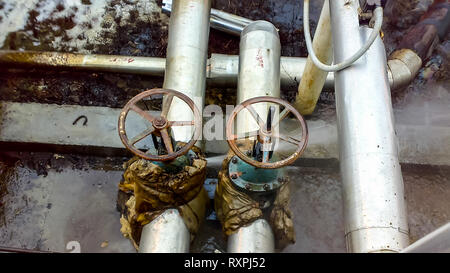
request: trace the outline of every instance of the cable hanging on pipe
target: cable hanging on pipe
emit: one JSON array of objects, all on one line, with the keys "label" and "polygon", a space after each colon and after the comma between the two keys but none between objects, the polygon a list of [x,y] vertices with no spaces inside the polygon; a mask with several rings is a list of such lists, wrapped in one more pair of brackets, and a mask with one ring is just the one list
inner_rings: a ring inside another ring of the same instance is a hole
[{"label": "cable hanging on pipe", "polygon": [[380,32],[383,20],[383,8],[379,7],[375,8],[374,13],[375,22],[373,30],[368,40],[353,56],[346,60],[342,62],[337,64],[329,65],[322,63],[317,57],[313,49],[311,36],[310,32],[309,15],[309,0],[304,0],[304,8],[303,12],[304,22],[304,32],[307,49],[309,55],[314,64],[320,69],[325,71],[332,72],[336,72],[344,69],[350,66],[362,56],[368,50],[375,40]]}]

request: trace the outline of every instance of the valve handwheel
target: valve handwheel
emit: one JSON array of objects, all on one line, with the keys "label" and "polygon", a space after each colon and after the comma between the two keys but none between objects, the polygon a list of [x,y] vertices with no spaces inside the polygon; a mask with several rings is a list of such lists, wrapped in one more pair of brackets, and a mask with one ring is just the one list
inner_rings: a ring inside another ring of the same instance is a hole
[{"label": "valve handwheel", "polygon": [[[127,149],[136,155],[142,158],[153,161],[169,161],[187,153],[193,146],[199,138],[201,133],[201,116],[199,111],[194,102],[187,96],[177,91],[168,89],[151,89],[138,94],[129,101],[122,110],[119,117],[118,127],[120,139]],[[187,104],[193,113],[194,120],[190,121],[168,121],[167,116],[174,97],[179,98]],[[128,139],[125,125],[127,116],[130,110],[135,112],[149,122],[150,127],[131,139]],[[135,147],[135,144],[152,134],[162,137],[161,138],[168,154],[160,155],[153,155],[149,153],[151,151],[144,152]],[[174,126],[194,126],[194,131],[192,137],[184,146],[179,149],[175,150],[174,149],[168,129]],[[162,111],[160,116],[154,116],[147,111],[142,109],[138,105],[138,103],[155,95],[165,95],[165,99],[162,106]]]},{"label": "valve handwheel", "polygon": [[[271,169],[279,168],[290,164],[300,157],[306,147],[308,139],[308,132],[306,123],[301,114],[289,103],[281,99],[268,96],[262,96],[249,99],[238,105],[231,114],[226,127],[226,134],[229,145],[233,152],[241,159],[247,163],[258,168]],[[259,129],[253,132],[247,133],[242,136],[237,135],[232,133],[233,125],[238,113],[244,109],[246,109],[255,120],[258,125]],[[248,137],[257,137],[257,140],[265,150],[264,154],[261,161],[256,160],[248,156],[239,149],[236,144],[236,140],[244,140]],[[301,139],[297,139],[298,137],[287,136],[271,129],[277,127],[281,121],[289,115],[289,113],[292,113],[300,124],[302,131]],[[295,152],[288,157],[284,159],[273,162],[270,163],[268,153],[274,151],[267,151],[273,146],[275,138],[292,144],[296,146]],[[270,113],[275,109],[271,107],[269,111],[269,117],[266,123],[258,114],[253,105],[259,103],[270,103],[285,107],[284,109],[279,115],[278,121],[272,121],[272,116]]]}]

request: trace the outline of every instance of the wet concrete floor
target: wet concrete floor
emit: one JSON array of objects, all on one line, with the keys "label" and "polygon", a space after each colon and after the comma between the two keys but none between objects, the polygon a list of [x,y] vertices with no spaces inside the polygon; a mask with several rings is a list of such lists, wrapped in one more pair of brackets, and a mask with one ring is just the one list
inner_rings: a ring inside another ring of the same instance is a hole
[{"label": "wet concrete floor", "polygon": [[[85,157],[47,153],[19,154],[2,153],[1,176],[0,245],[12,247],[62,252],[70,252],[70,245],[78,241],[82,252],[135,252],[133,246],[120,232],[119,213],[116,208],[117,194],[117,185],[121,178],[120,163],[127,158],[89,159]],[[288,173],[293,179],[291,204],[297,240],[295,244],[289,246],[282,252],[345,252],[340,176],[337,162],[324,160],[312,165],[299,163],[304,166],[288,167]],[[402,165],[407,203],[411,242],[417,240],[450,220],[450,203],[447,198],[450,194],[450,167],[434,166]],[[192,246],[192,252],[203,252],[226,251],[226,243],[218,221],[206,220]]]}]

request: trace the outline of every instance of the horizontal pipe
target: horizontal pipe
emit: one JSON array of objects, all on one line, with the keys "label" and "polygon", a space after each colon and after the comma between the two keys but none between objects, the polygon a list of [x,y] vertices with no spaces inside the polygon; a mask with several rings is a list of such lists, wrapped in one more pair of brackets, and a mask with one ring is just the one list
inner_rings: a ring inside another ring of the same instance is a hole
[{"label": "horizontal pipe", "polygon": [[5,65],[16,68],[32,68],[36,67],[45,68],[65,68],[86,70],[124,73],[141,74],[153,76],[164,76],[165,68],[165,58],[151,57],[120,56],[118,55],[89,55],[73,53],[47,52],[31,51],[0,51],[0,65]]},{"label": "horizontal pipe", "polygon": [[414,80],[420,69],[422,65],[422,61],[420,57],[413,51],[409,49],[401,49],[393,52],[389,58],[387,65],[388,65],[388,72],[389,83],[392,89],[395,90],[402,88],[406,86]]},{"label": "horizontal pipe", "polygon": [[46,251],[30,249],[18,248],[2,246],[0,246],[0,253],[29,253],[33,254],[38,253],[55,253],[57,252]]},{"label": "horizontal pipe", "polygon": [[[213,53],[208,61],[207,75],[208,85],[215,87],[233,87],[237,86],[237,79],[239,64],[239,56],[233,55],[217,54]],[[295,90],[300,82],[306,63],[306,58],[296,57],[281,57],[280,66],[280,81],[281,89]],[[324,88],[328,90],[334,89],[334,73],[329,73],[325,82]]]},{"label": "horizontal pipe", "polygon": [[[210,18],[210,26],[215,29],[225,32],[232,35],[239,36],[244,28],[249,24],[253,22],[252,20],[239,16],[219,10],[215,9],[211,9]],[[172,10],[172,0],[164,0],[162,4],[162,11],[165,13],[170,14]]]},{"label": "horizontal pipe", "polygon": [[[0,53],[0,65],[15,68],[54,68],[84,70],[106,72],[138,74],[152,76],[164,76],[165,70],[165,58],[110,55],[89,55],[74,53],[46,52],[30,51],[14,51],[2,50]],[[207,85],[211,87],[237,87],[237,81],[239,62],[239,56],[233,55],[217,54],[213,53],[207,61],[206,75],[207,79]],[[280,77],[281,89],[296,90],[299,83],[306,65],[306,58],[298,57],[281,57],[280,70]],[[388,72],[389,82],[392,89],[400,88],[410,81],[414,79],[415,72],[410,73],[409,67],[406,76],[401,68],[405,66],[400,63],[402,67],[396,67],[390,61],[390,66]],[[324,90],[334,90],[334,74],[329,72],[324,85]]]},{"label": "horizontal pipe", "polygon": [[[32,51],[0,51],[0,65],[4,65],[16,68],[54,68],[98,71],[139,74],[153,76],[164,76],[165,72],[165,58],[151,57],[117,56],[119,55],[89,55],[74,53],[46,52]],[[213,53],[207,61],[206,75],[208,86],[215,87],[237,87],[237,82],[239,60],[239,56],[235,55],[231,55],[217,54]],[[281,57],[280,71],[281,85],[282,89],[296,89],[305,66],[306,62],[306,58],[296,57]],[[330,72],[325,83],[325,89],[334,89],[334,77]]]}]

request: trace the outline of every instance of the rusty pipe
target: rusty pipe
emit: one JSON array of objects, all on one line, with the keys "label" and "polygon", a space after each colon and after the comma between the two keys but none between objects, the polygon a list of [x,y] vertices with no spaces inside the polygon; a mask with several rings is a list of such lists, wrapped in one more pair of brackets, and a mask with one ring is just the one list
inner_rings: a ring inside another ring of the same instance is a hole
[{"label": "rusty pipe", "polygon": [[14,51],[4,50],[0,52],[0,64],[5,67],[12,68],[56,68],[98,71],[124,73],[141,74],[155,76],[164,76],[165,64],[165,59],[156,57],[140,57],[130,56],[108,55],[91,55],[72,53],[49,52],[29,51]]},{"label": "rusty pipe", "polygon": [[[298,91],[294,105],[299,112],[303,115],[310,115],[314,110],[320,95],[328,76],[329,72],[322,70],[315,65],[310,56],[309,55],[307,61],[298,89]],[[312,45],[313,51],[317,53],[317,58],[327,65],[331,64],[333,58],[331,32],[330,18],[329,1],[327,0],[324,3]]]}]

